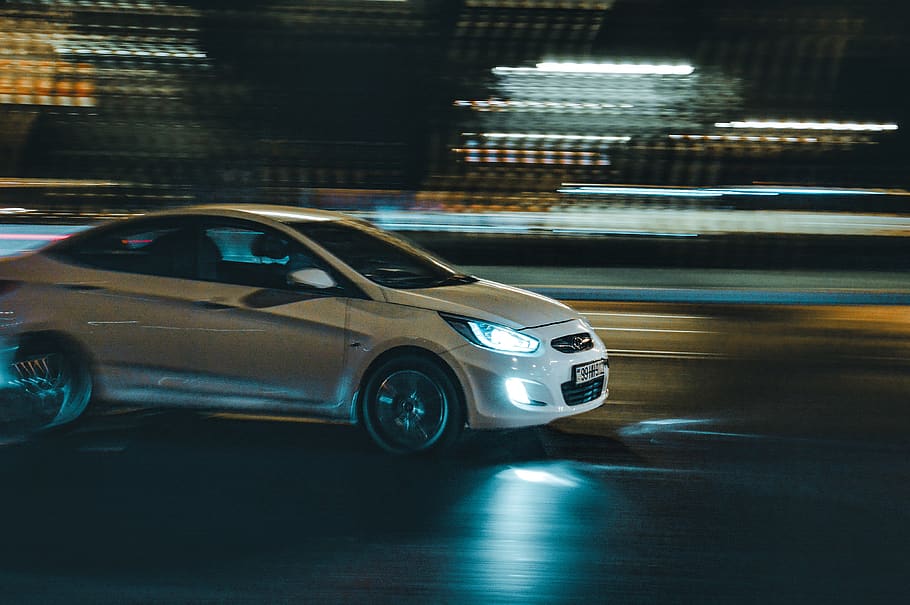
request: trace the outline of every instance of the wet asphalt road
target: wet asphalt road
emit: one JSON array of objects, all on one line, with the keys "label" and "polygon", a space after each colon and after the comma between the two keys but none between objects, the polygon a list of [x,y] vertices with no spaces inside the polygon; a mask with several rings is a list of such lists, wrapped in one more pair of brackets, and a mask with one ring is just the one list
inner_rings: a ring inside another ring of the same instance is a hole
[{"label": "wet asphalt road", "polygon": [[906,437],[910,422],[910,321],[905,307],[744,307],[582,303],[611,352],[611,401],[601,409],[542,429],[466,434],[456,450],[443,458],[413,460],[386,456],[372,448],[356,428],[151,412],[98,415],[73,432],[0,447],[0,519],[0,603],[371,603],[887,603],[903,601],[910,572],[910,442]]}]

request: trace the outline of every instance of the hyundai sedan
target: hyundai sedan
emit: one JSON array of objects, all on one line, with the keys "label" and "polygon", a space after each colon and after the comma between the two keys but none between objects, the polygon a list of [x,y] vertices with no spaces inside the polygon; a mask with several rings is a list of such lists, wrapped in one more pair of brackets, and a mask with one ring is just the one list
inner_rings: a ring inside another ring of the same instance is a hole
[{"label": "hyundai sedan", "polygon": [[311,418],[362,425],[378,446],[395,453],[427,452],[451,446],[464,427],[490,429],[534,426],[597,408],[607,399],[608,363],[606,349],[586,320],[566,305],[531,292],[466,275],[424,251],[364,221],[333,212],[267,205],[215,205],[160,212],[94,227],[32,253],[0,262],[0,331],[6,384],[20,390],[47,428],[77,421],[90,403],[156,407],[182,407]]}]

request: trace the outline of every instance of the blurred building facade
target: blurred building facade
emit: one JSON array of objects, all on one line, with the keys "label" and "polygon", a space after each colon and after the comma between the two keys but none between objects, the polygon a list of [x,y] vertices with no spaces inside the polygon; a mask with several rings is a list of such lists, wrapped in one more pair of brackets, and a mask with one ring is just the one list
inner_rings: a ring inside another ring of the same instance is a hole
[{"label": "blurred building facade", "polygon": [[276,0],[255,3],[206,0],[11,0],[0,7],[0,178],[118,184],[54,192],[53,204],[96,202],[110,207],[202,202],[228,199],[339,206],[405,201],[431,207],[530,209],[575,201],[561,191],[567,183],[702,186],[778,183],[824,186],[906,187],[908,88],[899,76],[910,53],[909,7],[892,0],[687,1],[681,0]]}]

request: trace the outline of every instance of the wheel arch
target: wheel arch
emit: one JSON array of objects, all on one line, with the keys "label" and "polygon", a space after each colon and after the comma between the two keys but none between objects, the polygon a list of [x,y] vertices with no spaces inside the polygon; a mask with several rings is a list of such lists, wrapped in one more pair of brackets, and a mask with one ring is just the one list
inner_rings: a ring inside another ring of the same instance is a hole
[{"label": "wheel arch", "polygon": [[377,368],[391,359],[412,355],[422,357],[434,363],[448,376],[456,390],[458,402],[462,412],[467,416],[467,406],[464,386],[451,366],[439,355],[425,348],[414,345],[400,345],[387,350],[376,357],[362,374],[357,388],[357,392],[354,402],[354,422],[359,425],[363,424],[361,405],[365,387]]},{"label": "wheel arch", "polygon": [[[16,339],[13,360],[27,361],[31,355],[38,355],[37,359],[51,353],[58,353],[72,362],[61,367],[70,369],[61,374],[60,367],[52,371],[46,361],[35,366],[29,362],[22,371],[31,375],[23,376],[25,392],[35,394],[42,409],[34,417],[39,422],[27,430],[34,433],[55,431],[60,427],[71,425],[82,417],[87,408],[96,398],[94,362],[86,347],[74,337],[64,332],[49,329],[23,332]],[[55,409],[51,415],[45,415],[46,409],[44,397],[48,394],[53,395]],[[42,372],[55,377],[49,389],[41,392],[44,387],[40,376]],[[66,377],[62,387],[59,381],[61,375]],[[32,385],[37,391],[30,389],[27,385]]]},{"label": "wheel arch", "polygon": [[67,352],[77,356],[84,361],[88,370],[93,377],[95,376],[96,363],[95,359],[86,346],[75,337],[63,331],[51,329],[44,329],[32,331],[24,332],[17,337],[15,342],[17,350],[24,347],[44,342],[57,344]]}]

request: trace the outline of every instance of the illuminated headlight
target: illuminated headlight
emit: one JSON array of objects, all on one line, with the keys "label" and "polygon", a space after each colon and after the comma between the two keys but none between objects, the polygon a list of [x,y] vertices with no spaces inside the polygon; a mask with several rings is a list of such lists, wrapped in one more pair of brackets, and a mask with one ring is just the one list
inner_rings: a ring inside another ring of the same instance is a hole
[{"label": "illuminated headlight", "polygon": [[499,352],[508,353],[530,354],[536,352],[540,345],[540,340],[521,333],[507,327],[478,320],[446,315],[441,315],[452,327],[473,344]]}]

